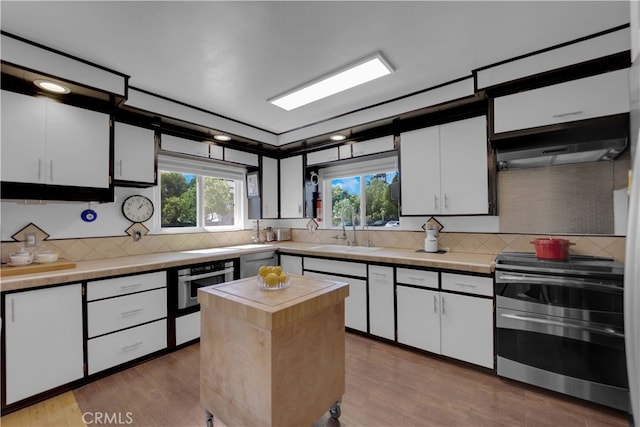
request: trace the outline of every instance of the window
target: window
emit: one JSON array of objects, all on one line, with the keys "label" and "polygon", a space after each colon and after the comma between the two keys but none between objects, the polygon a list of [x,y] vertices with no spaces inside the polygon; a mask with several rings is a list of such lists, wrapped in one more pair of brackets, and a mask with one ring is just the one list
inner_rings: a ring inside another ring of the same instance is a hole
[{"label": "window", "polygon": [[[368,161],[357,164],[329,167],[320,172],[323,182],[323,200],[326,200],[324,216],[329,215],[328,227],[346,227],[367,225],[377,227],[397,227],[399,223],[398,201],[392,197],[392,184],[397,183],[400,178],[395,163],[395,157]],[[364,212],[364,221],[361,213]]]},{"label": "window", "polygon": [[242,228],[242,219],[244,170],[233,166],[226,167],[219,164],[168,156],[164,156],[159,159],[160,176],[159,183],[160,214],[158,219],[159,229],[164,230],[179,229],[183,232],[185,228],[196,229],[233,229]]}]

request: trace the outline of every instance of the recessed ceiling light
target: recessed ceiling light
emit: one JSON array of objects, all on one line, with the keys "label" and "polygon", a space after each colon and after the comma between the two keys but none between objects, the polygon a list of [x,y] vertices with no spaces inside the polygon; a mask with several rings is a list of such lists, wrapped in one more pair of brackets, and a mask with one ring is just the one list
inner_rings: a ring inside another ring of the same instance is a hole
[{"label": "recessed ceiling light", "polygon": [[339,134],[334,135],[330,136],[330,140],[335,141],[342,141],[346,139],[346,136]]},{"label": "recessed ceiling light", "polygon": [[389,74],[394,71],[380,53],[376,53],[375,55],[367,57],[337,71],[307,83],[297,88],[268,100],[271,103],[288,111],[351,88]]},{"label": "recessed ceiling light", "polygon": [[214,135],[214,139],[218,140],[219,141],[227,141],[231,140],[231,137],[221,134],[217,134],[219,135]]},{"label": "recessed ceiling light", "polygon": [[40,88],[54,93],[61,94],[65,94],[70,93],[70,89],[58,83],[52,82],[54,81],[44,80],[39,79],[34,81],[34,84]]}]

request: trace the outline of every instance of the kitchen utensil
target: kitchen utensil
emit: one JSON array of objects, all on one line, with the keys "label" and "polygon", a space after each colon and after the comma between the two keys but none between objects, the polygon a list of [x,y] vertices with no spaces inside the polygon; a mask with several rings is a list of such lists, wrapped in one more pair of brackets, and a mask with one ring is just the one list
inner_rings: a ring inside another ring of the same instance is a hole
[{"label": "kitchen utensil", "polygon": [[535,245],[536,255],[537,259],[554,260],[569,260],[569,246],[576,244],[565,239],[549,237],[547,238],[538,238],[530,242]]}]

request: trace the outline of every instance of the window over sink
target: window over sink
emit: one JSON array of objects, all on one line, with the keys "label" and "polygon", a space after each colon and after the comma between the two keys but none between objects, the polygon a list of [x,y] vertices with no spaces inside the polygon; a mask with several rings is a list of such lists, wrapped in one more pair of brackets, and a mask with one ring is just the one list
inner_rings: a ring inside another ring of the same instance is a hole
[{"label": "window over sink", "polygon": [[319,175],[322,183],[323,200],[325,201],[323,216],[331,219],[325,222],[327,228],[340,227],[351,227],[355,224],[357,228],[365,225],[373,227],[383,227],[390,224],[386,229],[399,226],[399,218],[398,201],[392,189],[393,185],[398,182],[399,178],[397,167],[396,156],[382,158],[344,165],[332,166],[321,170]]}]

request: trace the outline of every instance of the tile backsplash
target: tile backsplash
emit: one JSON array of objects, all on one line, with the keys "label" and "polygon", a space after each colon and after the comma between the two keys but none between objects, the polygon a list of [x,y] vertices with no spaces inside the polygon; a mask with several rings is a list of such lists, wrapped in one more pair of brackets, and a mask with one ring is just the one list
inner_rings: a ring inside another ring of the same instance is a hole
[{"label": "tile backsplash", "polygon": [[[52,250],[60,252],[60,257],[72,261],[92,260],[145,254],[208,248],[252,243],[253,232],[249,230],[228,232],[146,235],[137,242],[128,236],[47,240],[40,243]],[[441,233],[439,237],[439,248],[448,248],[451,252],[477,253],[494,255],[503,251],[534,252],[534,247],[530,242],[536,238],[545,236],[522,234],[465,233]],[[567,239],[576,244],[569,249],[574,254],[609,257],[624,263],[625,247],[625,237],[607,236],[559,236]],[[421,249],[424,245],[424,232],[393,230],[383,231],[357,231],[358,244],[365,245],[368,238],[373,246],[413,249]],[[292,229],[292,241],[322,244],[343,244],[344,242],[335,238],[340,233],[335,230],[319,230],[311,234],[305,229]],[[3,242],[1,246],[2,262],[6,262],[10,252],[18,250],[23,246],[21,242]]]}]

